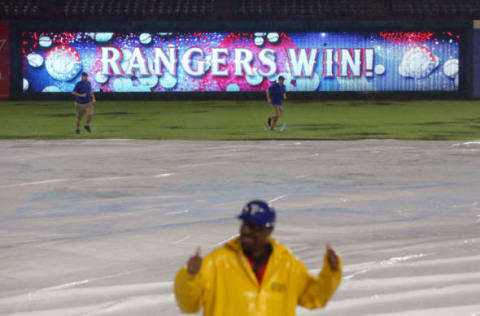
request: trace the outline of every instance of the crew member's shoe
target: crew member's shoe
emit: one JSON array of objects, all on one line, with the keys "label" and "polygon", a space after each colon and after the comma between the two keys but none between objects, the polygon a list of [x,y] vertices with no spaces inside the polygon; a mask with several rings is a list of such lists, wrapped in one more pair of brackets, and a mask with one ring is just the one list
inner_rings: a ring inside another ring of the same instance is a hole
[{"label": "crew member's shoe", "polygon": [[84,125],[85,130],[90,133],[91,133],[91,131],[90,126],[86,125],[85,127]]},{"label": "crew member's shoe", "polygon": [[78,129],[76,129],[75,133],[78,134],[80,134],[80,130]]}]

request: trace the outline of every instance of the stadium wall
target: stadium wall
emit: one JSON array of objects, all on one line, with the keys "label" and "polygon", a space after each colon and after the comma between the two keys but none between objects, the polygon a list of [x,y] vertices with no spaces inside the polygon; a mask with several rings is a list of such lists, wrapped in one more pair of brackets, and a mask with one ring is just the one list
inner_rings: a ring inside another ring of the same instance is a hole
[{"label": "stadium wall", "polygon": [[0,21],[0,99],[10,99],[10,80],[11,82],[10,73],[10,36],[9,23],[6,21]]},{"label": "stadium wall", "polygon": [[[332,34],[339,38],[337,34],[385,34],[398,42],[406,40],[410,34],[442,34],[437,42],[457,41],[458,45],[458,56],[449,56],[457,60],[457,78],[452,71],[456,65],[452,62],[445,66],[446,59],[451,52],[446,51],[440,60],[433,66],[441,79],[437,85],[449,85],[448,92],[444,89],[421,91],[414,91],[408,89],[401,91],[367,91],[370,89],[362,89],[355,91],[340,91],[333,89],[329,91],[296,91],[292,82],[289,96],[293,99],[355,98],[469,98],[473,96],[474,87],[480,80],[474,82],[475,72],[471,66],[474,60],[474,38],[479,35],[472,30],[474,24],[470,21],[452,21],[439,22],[435,21],[384,21],[328,22],[298,21],[294,23],[287,21],[261,21],[254,23],[243,21],[224,21],[210,22],[188,21],[169,21],[161,22],[131,21],[124,23],[102,21],[72,22],[66,23],[35,21],[29,23],[11,22],[11,63],[12,71],[10,93],[13,99],[71,99],[71,92],[47,92],[31,91],[35,84],[30,82],[25,92],[24,77],[28,70],[31,76],[40,76],[39,72],[40,68],[30,67],[26,58],[26,47],[31,44],[26,44],[25,36],[36,36],[35,40],[39,43],[39,37],[43,34],[63,33],[76,34],[82,33],[85,38],[89,33],[112,32],[126,34],[135,33],[182,32],[191,37],[201,34],[223,33],[252,34],[259,31],[292,34],[303,33]],[[268,83],[264,83],[252,91],[210,91],[206,92],[176,91],[165,89],[161,92],[117,92],[105,91],[96,93],[100,99],[228,99],[249,98],[253,99],[264,98],[263,86]],[[422,78],[422,74],[408,74],[408,70],[402,70],[412,77],[403,81],[428,82]],[[324,47],[318,47],[318,54],[326,58]],[[309,82],[298,78],[301,86],[308,88]],[[49,78],[50,82],[61,79],[67,82],[71,78],[64,77],[60,78]],[[300,36],[290,36],[294,41],[301,42],[303,34]],[[367,87],[371,78],[360,78]],[[356,56],[352,50],[357,46],[345,47]],[[435,45],[434,36],[428,45]],[[348,76],[356,76],[351,71],[350,66]],[[425,53],[420,50],[410,55]],[[358,56],[365,56],[364,49]],[[339,43],[334,49],[341,48]],[[348,56],[339,52],[339,56]],[[404,34],[396,39],[397,34]],[[90,47],[94,49],[98,51],[98,47]],[[45,52],[43,64],[47,56]],[[78,73],[77,77],[70,81],[78,80]],[[341,64],[336,59],[335,64]],[[306,49],[307,54],[312,50]],[[45,77],[47,72],[43,70]],[[70,85],[65,84],[66,89]]]},{"label": "stadium wall", "polygon": [[480,99],[480,21],[474,21],[474,25],[472,37],[472,41],[473,45],[472,50],[472,64],[471,62],[473,73],[473,77],[472,81],[473,85],[472,91],[472,95],[474,99]]}]

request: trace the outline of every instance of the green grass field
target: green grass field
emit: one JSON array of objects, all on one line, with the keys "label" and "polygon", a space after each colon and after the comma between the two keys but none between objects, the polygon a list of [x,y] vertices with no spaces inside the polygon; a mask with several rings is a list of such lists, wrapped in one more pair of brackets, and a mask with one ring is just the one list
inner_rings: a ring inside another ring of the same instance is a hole
[{"label": "green grass field", "polygon": [[310,139],[335,140],[377,139],[464,140],[480,139],[480,101],[435,100],[420,101],[349,101],[290,101],[285,104],[285,112],[283,120],[288,123],[286,130],[282,132],[264,131],[264,122],[272,110],[265,101],[99,101],[96,105],[96,115],[92,124],[93,134],[87,134],[83,129],[81,135],[74,135],[74,113],[73,102],[57,101],[16,101],[0,102],[0,116],[2,120],[0,127],[0,139],[74,139],[97,138],[158,139],[215,140]]}]

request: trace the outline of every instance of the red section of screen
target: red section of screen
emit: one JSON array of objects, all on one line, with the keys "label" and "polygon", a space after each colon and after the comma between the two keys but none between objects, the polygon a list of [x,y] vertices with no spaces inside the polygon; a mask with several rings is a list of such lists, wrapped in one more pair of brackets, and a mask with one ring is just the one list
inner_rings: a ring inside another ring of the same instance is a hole
[{"label": "red section of screen", "polygon": [[9,56],[10,58],[9,35],[9,26],[8,22],[0,21],[0,99],[10,99],[10,63]]}]

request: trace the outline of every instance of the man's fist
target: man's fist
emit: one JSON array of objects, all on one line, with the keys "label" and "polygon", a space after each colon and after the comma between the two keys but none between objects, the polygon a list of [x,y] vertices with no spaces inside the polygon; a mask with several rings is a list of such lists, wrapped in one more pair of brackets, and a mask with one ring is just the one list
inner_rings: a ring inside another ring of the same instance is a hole
[{"label": "man's fist", "polygon": [[198,248],[195,253],[189,260],[187,264],[187,271],[192,275],[196,275],[199,271],[201,267],[202,261],[201,254],[201,250],[202,249]]},{"label": "man's fist", "polygon": [[335,271],[338,270],[339,263],[339,259],[337,255],[333,249],[332,249],[330,244],[328,243],[327,242],[326,249],[327,255],[327,259],[331,269]]}]

